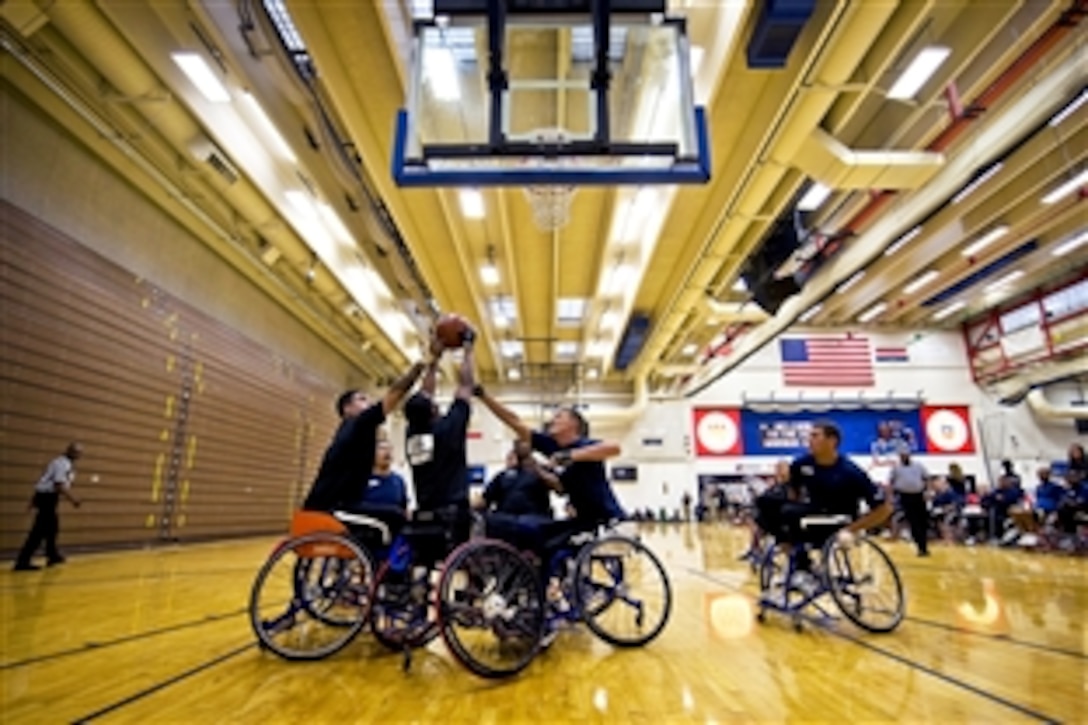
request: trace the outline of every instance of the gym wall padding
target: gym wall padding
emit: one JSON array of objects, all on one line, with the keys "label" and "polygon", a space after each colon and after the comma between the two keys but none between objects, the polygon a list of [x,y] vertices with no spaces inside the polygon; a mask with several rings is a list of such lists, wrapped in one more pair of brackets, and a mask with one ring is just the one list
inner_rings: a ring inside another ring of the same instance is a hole
[{"label": "gym wall padding", "polygon": [[308,374],[282,351],[276,352],[108,260],[16,206],[0,200],[0,549],[11,551],[19,546],[31,520],[27,507],[34,483],[48,461],[74,439],[83,442],[86,454],[77,464],[76,490],[85,503],[79,511],[62,502],[61,548],[110,546],[284,532],[291,510],[306,491],[337,420],[331,405],[341,385]]}]

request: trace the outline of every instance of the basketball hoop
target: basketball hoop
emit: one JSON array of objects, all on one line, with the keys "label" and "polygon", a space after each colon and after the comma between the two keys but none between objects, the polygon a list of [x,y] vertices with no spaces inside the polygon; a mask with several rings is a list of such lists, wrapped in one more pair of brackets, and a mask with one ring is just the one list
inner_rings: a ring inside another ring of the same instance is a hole
[{"label": "basketball hoop", "polygon": [[[530,186],[524,188],[525,195],[532,208],[535,223],[541,230],[550,231],[561,229],[569,223],[571,205],[576,187],[572,185],[562,185]],[[543,144],[562,144],[568,141],[565,130],[558,128],[536,130],[530,133],[534,143]],[[523,165],[541,167],[550,164],[554,166],[567,166],[572,163],[571,159],[562,157],[551,159],[539,157],[524,158]]]}]

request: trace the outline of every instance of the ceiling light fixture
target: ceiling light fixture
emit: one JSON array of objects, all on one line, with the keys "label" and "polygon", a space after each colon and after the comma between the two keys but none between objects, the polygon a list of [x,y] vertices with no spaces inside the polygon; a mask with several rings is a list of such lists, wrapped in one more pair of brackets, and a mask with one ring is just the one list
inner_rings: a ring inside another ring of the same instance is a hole
[{"label": "ceiling light fixture", "polygon": [[884,313],[887,308],[887,303],[882,302],[875,305],[859,315],[857,319],[862,323],[867,323]]},{"label": "ceiling light fixture", "polygon": [[913,98],[917,93],[935,73],[950,55],[952,49],[942,46],[929,46],[922,49],[899,77],[888,92],[887,97],[891,99],[904,100]]},{"label": "ceiling light fixture", "polygon": [[469,219],[480,219],[484,217],[485,213],[485,207],[482,194],[477,189],[461,189],[459,195],[460,203],[463,215]]},{"label": "ceiling light fixture", "polygon": [[1086,88],[1072,101],[1065,106],[1049,120],[1048,126],[1052,128],[1059,125],[1088,101],[1088,88]]},{"label": "ceiling light fixture", "polygon": [[830,196],[832,189],[819,182],[814,181],[798,203],[798,209],[802,211],[813,211],[819,208],[827,199]]},{"label": "ceiling light fixture", "polygon": [[837,291],[838,294],[842,294],[857,284],[865,275],[865,270],[860,270],[841,284]]},{"label": "ceiling light fixture", "polygon": [[960,254],[964,257],[971,257],[978,253],[998,239],[1008,234],[1011,229],[1006,225],[1001,225],[994,228],[963,249]]},{"label": "ceiling light fixture", "polygon": [[1088,169],[1084,169],[1080,173],[1054,189],[1040,200],[1045,205],[1051,205],[1056,203],[1083,186],[1088,185]]},{"label": "ceiling light fixture", "polygon": [[906,285],[903,290],[904,294],[910,295],[935,280],[941,274],[936,270],[929,270]]},{"label": "ceiling light fixture", "polygon": [[481,279],[485,285],[492,286],[498,285],[500,280],[499,270],[493,263],[489,262],[481,266],[480,271]]},{"label": "ceiling light fixture", "polygon": [[207,100],[213,103],[229,103],[231,99],[229,92],[200,54],[193,52],[180,52],[170,54],[175,63],[185,74]]},{"label": "ceiling light fixture", "polygon": [[513,368],[508,371],[507,375],[508,379],[516,381],[516,380],[520,380],[521,376],[520,370],[516,368]]},{"label": "ceiling light fixture", "polygon": [[743,278],[738,278],[731,287],[734,292],[743,293],[748,291],[747,284]]},{"label": "ceiling light fixture", "polygon": [[1019,279],[1025,275],[1024,270],[1015,270],[1007,274],[985,287],[985,292],[990,293],[998,291],[1010,283]]},{"label": "ceiling light fixture", "polygon": [[965,307],[967,304],[963,301],[958,301],[948,306],[934,314],[931,318],[935,321],[939,321],[946,318]]},{"label": "ceiling light fixture", "polygon": [[694,343],[689,343],[684,345],[681,351],[683,355],[687,356],[691,356],[695,354],[698,350],[698,346]]},{"label": "ceiling light fixture", "polygon": [[823,306],[822,304],[817,304],[809,309],[799,317],[799,322],[807,322],[817,315],[822,310]]},{"label": "ceiling light fixture", "polygon": [[1085,244],[1088,240],[1088,228],[1075,235],[1052,250],[1052,256],[1059,257],[1063,256]]},{"label": "ceiling light fixture", "polygon": [[271,141],[275,149],[287,160],[291,163],[297,163],[297,158],[289,145],[255,97],[249,91],[244,91],[242,95],[245,104],[251,111],[262,131]]},{"label": "ceiling light fixture", "polygon": [[884,256],[892,256],[920,234],[922,231],[922,226],[917,226],[912,229],[903,235],[884,251]]},{"label": "ceiling light fixture", "polygon": [[985,170],[971,181],[956,194],[951,198],[951,204],[955,205],[964,200],[1001,170],[1003,167],[1003,162],[996,162]]}]

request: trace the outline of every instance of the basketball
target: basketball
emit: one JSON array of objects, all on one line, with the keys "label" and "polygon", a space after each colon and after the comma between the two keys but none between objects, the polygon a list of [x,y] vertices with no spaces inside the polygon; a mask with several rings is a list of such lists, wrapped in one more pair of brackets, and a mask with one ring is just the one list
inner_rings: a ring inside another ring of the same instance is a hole
[{"label": "basketball", "polygon": [[445,347],[453,349],[462,347],[463,342],[462,337],[464,332],[470,327],[467,321],[462,317],[456,314],[446,314],[439,319],[436,326],[436,335]]}]

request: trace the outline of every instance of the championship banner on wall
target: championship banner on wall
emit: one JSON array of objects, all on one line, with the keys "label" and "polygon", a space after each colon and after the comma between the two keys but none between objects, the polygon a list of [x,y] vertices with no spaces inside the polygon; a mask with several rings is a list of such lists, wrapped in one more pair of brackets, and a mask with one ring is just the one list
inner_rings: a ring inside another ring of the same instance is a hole
[{"label": "championship banner on wall", "polygon": [[761,412],[731,408],[694,408],[693,413],[696,455],[702,457],[740,456],[744,455],[790,457],[806,453],[808,437],[814,423],[826,419],[837,425],[842,433],[840,451],[845,454],[868,455],[882,459],[890,459],[903,450],[919,453],[973,453],[975,449],[971,433],[969,411],[966,406],[925,406],[919,409],[905,410],[838,410],[782,412]]},{"label": "championship banner on wall", "polygon": [[695,408],[693,412],[694,419],[695,443],[696,455],[701,457],[724,456],[739,456],[745,453],[741,440],[740,429],[741,411],[734,408]]},{"label": "championship banner on wall", "polygon": [[969,410],[967,406],[926,406],[921,409],[922,424],[925,434],[926,452],[939,454],[954,453],[974,453],[975,449],[970,422]]}]

